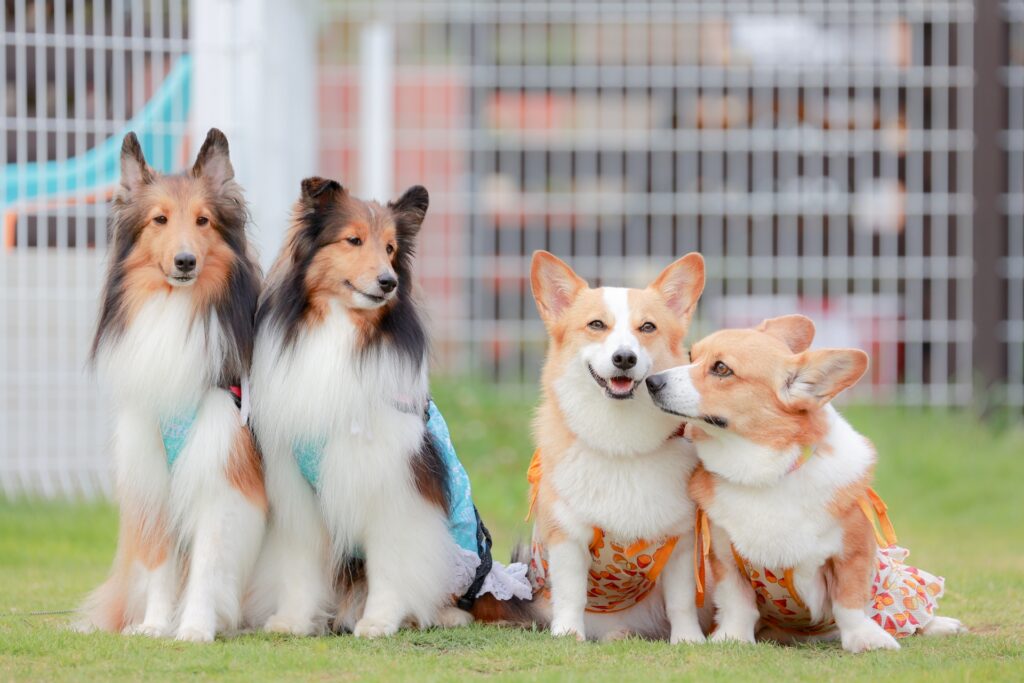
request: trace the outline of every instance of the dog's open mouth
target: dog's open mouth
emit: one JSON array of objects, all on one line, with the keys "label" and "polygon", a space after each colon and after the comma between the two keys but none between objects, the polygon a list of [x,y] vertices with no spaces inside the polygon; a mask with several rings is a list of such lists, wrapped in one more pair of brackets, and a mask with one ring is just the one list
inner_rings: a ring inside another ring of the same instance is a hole
[{"label": "dog's open mouth", "polygon": [[592,366],[588,365],[589,370],[596,383],[605,390],[606,395],[611,398],[620,400],[633,398],[638,381],[626,376],[619,376],[606,379],[597,374]]},{"label": "dog's open mouth", "polygon": [[177,284],[188,284],[195,280],[196,276],[193,274],[187,274],[185,275],[174,275],[168,276],[168,279]]}]

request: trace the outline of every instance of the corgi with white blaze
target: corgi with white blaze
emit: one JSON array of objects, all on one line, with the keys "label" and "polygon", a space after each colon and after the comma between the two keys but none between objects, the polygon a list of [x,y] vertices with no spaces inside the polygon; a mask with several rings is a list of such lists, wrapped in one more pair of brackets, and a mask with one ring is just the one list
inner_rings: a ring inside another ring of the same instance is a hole
[{"label": "corgi with white blaze", "polygon": [[697,461],[692,446],[679,437],[680,420],[653,408],[646,396],[645,376],[685,360],[684,338],[705,282],[702,256],[692,252],[670,265],[646,288],[591,287],[566,264],[548,252],[534,253],[531,276],[533,293],[550,341],[542,376],[542,398],[535,422],[536,453],[530,468],[531,507],[535,520],[531,559],[535,619],[556,635],[587,639],[611,639],[632,635],[686,642],[704,639],[695,602],[692,544],[686,542],[694,521],[694,506],[686,493],[686,483]]},{"label": "corgi with white blaze", "polygon": [[261,276],[246,236],[248,216],[241,189],[233,179],[227,140],[219,130],[211,129],[190,172],[162,176],[147,165],[135,134],[125,137],[121,158],[121,181],[111,207],[111,252],[93,353],[100,380],[110,391],[116,416],[113,449],[120,520],[117,554],[110,577],[86,602],[79,627],[203,642],[239,626],[248,583],[262,541],[267,507],[260,458],[241,410],[242,388],[251,359],[255,312]]},{"label": "corgi with white blaze", "polygon": [[649,377],[645,383],[655,404],[667,413],[687,420],[686,435],[694,441],[700,461],[688,484],[698,508],[696,530],[699,580],[706,554],[715,582],[716,629],[710,639],[755,642],[755,637],[786,641],[838,637],[849,652],[899,648],[898,638],[917,633],[928,635],[958,634],[966,630],[958,620],[934,614],[943,590],[943,579],[902,563],[909,553],[898,546],[884,505],[870,487],[876,460],[875,448],[840,416],[829,401],[859,380],[868,367],[868,356],[858,349],[809,349],[814,335],[813,323],[801,315],[768,319],[755,329],[722,330],[692,345],[690,363]]}]

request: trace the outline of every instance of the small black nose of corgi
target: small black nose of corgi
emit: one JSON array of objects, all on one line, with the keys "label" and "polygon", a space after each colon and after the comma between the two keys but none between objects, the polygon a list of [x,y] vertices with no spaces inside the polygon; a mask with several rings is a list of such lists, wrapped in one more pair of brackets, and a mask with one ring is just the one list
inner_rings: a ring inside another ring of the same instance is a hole
[{"label": "small black nose of corgi", "polygon": [[637,355],[632,350],[625,348],[621,348],[616,350],[612,357],[612,361],[614,366],[622,370],[628,370],[633,368],[637,362]]},{"label": "small black nose of corgi", "polygon": [[660,375],[653,375],[647,378],[645,382],[649,392],[653,394],[657,393],[664,388],[667,383],[667,379]]},{"label": "small black nose of corgi", "polygon": [[177,254],[174,258],[174,263],[177,270],[182,273],[189,273],[195,269],[196,263],[196,258],[194,254],[184,252]]},{"label": "small black nose of corgi", "polygon": [[377,276],[377,281],[379,286],[384,293],[388,293],[395,289],[397,285],[397,280],[394,275],[387,274]]}]

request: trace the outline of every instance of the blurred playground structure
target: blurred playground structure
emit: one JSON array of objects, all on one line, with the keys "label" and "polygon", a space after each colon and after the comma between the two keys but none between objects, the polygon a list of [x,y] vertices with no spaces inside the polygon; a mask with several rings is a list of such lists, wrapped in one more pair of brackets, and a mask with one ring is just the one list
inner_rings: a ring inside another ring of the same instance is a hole
[{"label": "blurred playground structure", "polygon": [[856,345],[872,353],[871,379],[858,388],[858,399],[919,405],[1005,404],[1024,408],[1024,1],[914,0],[540,2],[536,1],[8,0],[1,21],[0,71],[5,72],[0,213],[0,492],[91,496],[109,492],[107,411],[86,364],[106,244],[106,202],[117,180],[120,140],[129,129],[138,131],[151,164],[164,172],[184,167],[210,125],[227,132],[237,173],[253,206],[254,235],[266,265],[277,251],[300,179],[314,173],[336,178],[358,194],[384,199],[417,182],[429,187],[432,204],[421,240],[418,271],[433,330],[437,372],[474,373],[514,387],[535,381],[545,339],[529,293],[528,262],[533,249],[549,248],[595,282],[642,285],[672,258],[695,249],[708,258],[709,278],[695,333],[797,310],[817,321],[820,345]]}]

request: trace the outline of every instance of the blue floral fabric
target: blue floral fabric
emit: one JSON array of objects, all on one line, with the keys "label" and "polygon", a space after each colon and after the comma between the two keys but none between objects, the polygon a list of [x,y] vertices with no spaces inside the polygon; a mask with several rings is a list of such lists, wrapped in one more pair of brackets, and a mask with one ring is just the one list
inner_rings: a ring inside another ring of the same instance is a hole
[{"label": "blue floral fabric", "polygon": [[161,435],[167,460],[168,468],[172,467],[184,447],[196,418],[196,410],[167,418],[161,418],[160,423]]},{"label": "blue floral fabric", "polygon": [[[472,553],[478,553],[477,534],[477,519],[473,504],[469,476],[457,457],[447,425],[435,403],[431,400],[428,404],[426,427],[435,448],[441,456],[448,470],[450,511],[449,520],[449,529],[453,538],[460,547]],[[326,444],[325,438],[298,440],[293,445],[293,453],[303,477],[316,489],[319,481],[320,466]]]}]

